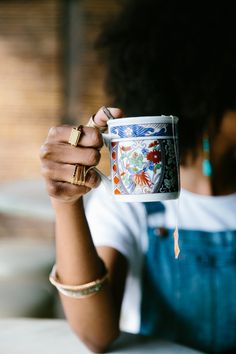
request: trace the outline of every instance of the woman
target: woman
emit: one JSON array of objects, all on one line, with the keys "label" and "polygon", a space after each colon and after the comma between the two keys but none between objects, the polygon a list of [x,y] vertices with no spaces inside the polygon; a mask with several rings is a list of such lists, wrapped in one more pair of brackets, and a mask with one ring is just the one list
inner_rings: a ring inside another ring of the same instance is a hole
[{"label": "woman", "polygon": [[101,180],[94,169],[89,169],[85,177],[83,168],[75,165],[93,166],[98,164],[103,143],[100,131],[106,127],[107,116],[102,108],[95,114],[89,124],[72,133],[72,127],[66,126],[52,128],[41,150],[42,171],[55,212],[56,222],[56,270],[51,278],[60,291],[65,313],[72,328],[93,351],[102,352],[118,336],[120,328],[127,331],[166,338],[211,353],[236,352],[236,182],[235,175],[236,153],[236,66],[236,51],[234,13],[227,2],[218,4],[209,2],[165,1],[138,0],[126,2],[118,17],[100,38],[100,45],[104,50],[107,67],[107,90],[111,94],[113,106],[123,108],[110,108],[110,113],[115,117],[144,115],[173,114],[180,117],[181,192],[178,211],[180,248],[181,252],[178,260],[174,259],[172,237],[176,216],[173,202],[153,203],[116,203],[110,200],[101,186],[92,193],[85,216],[82,197],[92,189],[97,188]]}]

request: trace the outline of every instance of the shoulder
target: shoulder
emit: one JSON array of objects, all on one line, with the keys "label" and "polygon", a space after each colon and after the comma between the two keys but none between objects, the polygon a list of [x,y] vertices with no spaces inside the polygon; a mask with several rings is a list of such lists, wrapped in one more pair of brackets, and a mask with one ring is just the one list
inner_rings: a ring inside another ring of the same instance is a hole
[{"label": "shoulder", "polygon": [[207,231],[218,231],[231,230],[236,229],[236,220],[235,216],[236,212],[236,193],[230,195],[222,196],[210,196],[200,195],[187,191],[183,189],[180,195],[178,211],[179,217],[179,227],[186,229],[195,229]]}]

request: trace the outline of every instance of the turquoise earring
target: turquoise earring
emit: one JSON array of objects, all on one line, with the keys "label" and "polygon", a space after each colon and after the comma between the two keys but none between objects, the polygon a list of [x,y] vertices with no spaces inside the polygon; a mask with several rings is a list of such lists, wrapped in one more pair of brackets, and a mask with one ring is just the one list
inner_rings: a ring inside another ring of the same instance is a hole
[{"label": "turquoise earring", "polygon": [[212,172],[212,168],[211,163],[209,158],[210,154],[210,147],[208,137],[205,135],[204,134],[202,142],[203,154],[202,171],[204,176],[211,176]]}]

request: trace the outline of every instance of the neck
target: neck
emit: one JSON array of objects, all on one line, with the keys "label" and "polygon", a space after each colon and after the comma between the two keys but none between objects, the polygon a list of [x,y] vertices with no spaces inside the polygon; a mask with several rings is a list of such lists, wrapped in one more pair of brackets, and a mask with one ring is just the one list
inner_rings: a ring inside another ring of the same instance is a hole
[{"label": "neck", "polygon": [[191,166],[185,167],[182,166],[180,169],[180,175],[181,185],[183,188],[188,190],[194,193],[204,195],[212,195],[212,189],[209,177],[203,175],[202,172],[202,160],[203,159],[199,158]]},{"label": "neck", "polygon": [[229,149],[223,154],[218,154],[211,160],[212,164],[212,176],[208,177],[203,175],[202,170],[202,164],[203,158],[200,153],[199,156],[195,161],[190,163],[186,166],[181,166],[180,171],[180,175],[181,185],[183,188],[195,193],[203,195],[224,195],[231,194],[236,192],[236,181],[235,177],[236,161],[234,151],[233,149]]}]

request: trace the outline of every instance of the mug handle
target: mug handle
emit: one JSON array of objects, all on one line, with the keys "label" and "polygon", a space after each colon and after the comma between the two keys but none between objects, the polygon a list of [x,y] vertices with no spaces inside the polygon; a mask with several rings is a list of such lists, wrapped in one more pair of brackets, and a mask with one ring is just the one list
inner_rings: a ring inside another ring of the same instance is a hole
[{"label": "mug handle", "polygon": [[[93,167],[94,170],[98,173],[100,177],[102,182],[104,185],[106,189],[109,193],[112,193],[112,183],[111,179],[101,172],[97,167]],[[110,134],[106,133],[101,133],[102,135],[103,141],[105,146],[109,149],[110,147],[110,143],[112,136]]]}]

